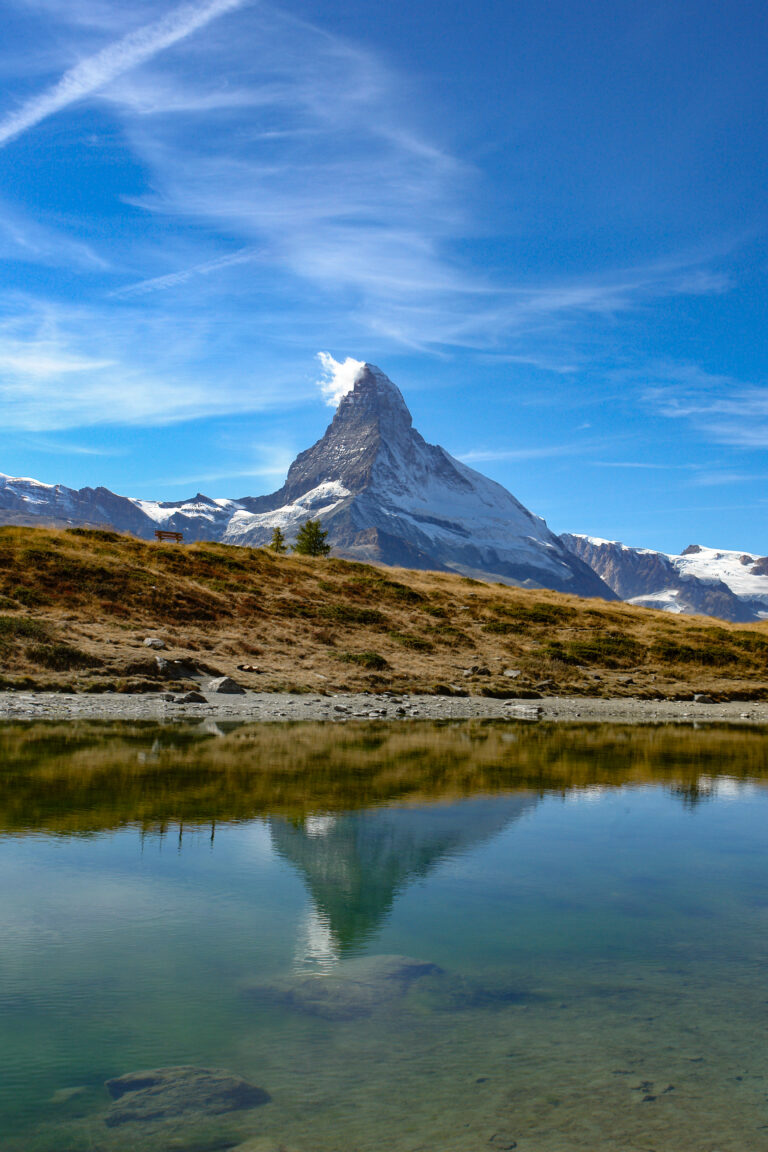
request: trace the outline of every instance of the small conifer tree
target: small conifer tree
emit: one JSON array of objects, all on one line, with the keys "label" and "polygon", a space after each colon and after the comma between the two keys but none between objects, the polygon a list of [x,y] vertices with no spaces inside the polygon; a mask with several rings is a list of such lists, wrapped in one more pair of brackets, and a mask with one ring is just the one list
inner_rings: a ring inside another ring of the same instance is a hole
[{"label": "small conifer tree", "polygon": [[275,527],[272,538],[268,546],[272,551],[278,554],[284,554],[287,550],[287,544],[283,533],[279,527]]},{"label": "small conifer tree", "polygon": [[326,556],[331,550],[331,546],[326,543],[327,531],[323,531],[320,521],[307,520],[299,529],[294,547],[294,551],[298,554],[312,556]]}]

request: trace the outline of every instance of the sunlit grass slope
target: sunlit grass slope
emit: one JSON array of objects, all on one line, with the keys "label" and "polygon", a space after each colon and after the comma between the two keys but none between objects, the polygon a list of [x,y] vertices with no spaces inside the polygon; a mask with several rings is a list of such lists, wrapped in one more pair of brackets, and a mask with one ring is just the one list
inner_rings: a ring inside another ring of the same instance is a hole
[{"label": "sunlit grass slope", "polygon": [[465,692],[487,695],[567,694],[682,698],[701,691],[719,698],[768,699],[768,624],[734,625],[705,618],[681,617],[631,606],[479,582],[448,574],[388,569],[334,559],[277,556],[268,551],[205,543],[183,546],[151,544],[111,532],[0,527],[0,686],[135,691],[160,690],[170,673],[142,643],[150,635],[167,643],[160,660],[183,660],[207,672],[228,674],[257,691],[375,690]]}]

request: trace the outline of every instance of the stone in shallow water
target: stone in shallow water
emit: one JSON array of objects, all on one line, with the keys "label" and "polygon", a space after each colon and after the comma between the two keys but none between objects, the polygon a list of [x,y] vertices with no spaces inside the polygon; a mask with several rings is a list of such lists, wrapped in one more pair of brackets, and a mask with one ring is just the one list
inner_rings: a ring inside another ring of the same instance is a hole
[{"label": "stone in shallow water", "polygon": [[132,1122],[160,1121],[190,1113],[217,1115],[235,1110],[250,1109],[269,1102],[271,1098],[266,1091],[225,1070],[201,1068],[192,1066],[176,1066],[132,1073],[106,1081],[106,1086],[115,1103],[108,1110],[104,1121],[111,1127]]},{"label": "stone in shallow water", "polygon": [[310,975],[300,974],[267,984],[251,986],[245,990],[256,997],[281,1003],[292,1009],[331,1020],[349,1020],[367,1016],[404,996],[414,982],[428,975],[439,974],[443,971],[433,963],[403,956],[384,955],[363,958],[342,963],[338,969],[327,975]]}]

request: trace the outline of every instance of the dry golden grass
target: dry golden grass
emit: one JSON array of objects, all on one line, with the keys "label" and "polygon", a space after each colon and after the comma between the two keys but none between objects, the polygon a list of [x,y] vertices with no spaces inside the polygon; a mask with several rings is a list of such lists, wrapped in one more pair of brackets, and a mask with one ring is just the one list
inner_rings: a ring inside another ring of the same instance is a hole
[{"label": "dry golden grass", "polygon": [[[209,672],[232,675],[245,685],[263,691],[397,690],[498,695],[570,694],[677,698],[704,691],[720,699],[768,699],[768,625],[733,625],[702,617],[680,617],[627,605],[483,583],[454,575],[382,568],[335,559],[276,556],[269,551],[205,543],[182,546],[152,544],[111,532],[0,527],[0,686],[140,691],[161,686],[154,654],[142,645],[146,636],[159,636],[169,647],[163,658],[188,659]],[[515,679],[503,675],[505,668],[520,671]],[[254,665],[259,671],[240,671],[240,664]]]}]

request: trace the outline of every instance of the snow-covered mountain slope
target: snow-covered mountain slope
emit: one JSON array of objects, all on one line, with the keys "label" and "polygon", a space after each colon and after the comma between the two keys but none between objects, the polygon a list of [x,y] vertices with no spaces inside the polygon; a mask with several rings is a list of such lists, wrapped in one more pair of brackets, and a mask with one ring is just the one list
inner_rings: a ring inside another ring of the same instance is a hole
[{"label": "snow-covered mountain slope", "polygon": [[678,613],[711,615],[742,622],[768,618],[768,559],[754,554],[720,550],[691,545],[679,555],[670,555],[648,549],[632,548],[621,543],[587,536],[563,534],[560,538],[564,544],[592,568],[620,598],[636,604]]},{"label": "snow-covered mountain slope", "polygon": [[544,521],[527,510],[504,488],[452,458],[444,449],[426,443],[412,425],[411,415],[399,390],[379,369],[365,363],[358,372],[352,389],[341,401],[332,422],[319,442],[295,458],[282,489],[268,496],[213,500],[201,494],[187,501],[159,502],[121,497],[104,488],[76,490],[0,475],[0,520],[107,526],[151,540],[157,527],[183,532],[186,540],[210,539],[255,546],[267,543],[278,525],[290,541],[307,518],[321,519],[336,553],[350,558],[427,569],[448,570],[514,584],[557,589],[581,595],[615,598],[606,584],[550,531]]},{"label": "snow-covered mountain slope", "polygon": [[611,598],[610,589],[564,547],[542,519],[530,513],[504,488],[452,458],[444,449],[428,444],[412,426],[411,416],[399,390],[379,369],[365,363],[356,376],[353,389],[343,397],[325,436],[292,463],[284,487],[269,497],[241,501],[222,538],[229,543],[266,544],[277,525],[289,535],[308,514],[321,518],[337,554],[350,558],[427,569],[448,570],[512,583]]},{"label": "snow-covered mountain slope", "polygon": [[239,505],[230,500],[212,500],[200,494],[188,501],[170,502],[155,502],[122,497],[103,487],[74,490],[61,485],[47,485],[33,479],[12,477],[0,473],[0,523],[44,523],[50,525],[74,525],[111,528],[147,539],[153,538],[155,530],[159,527],[183,532],[187,540],[218,539]]}]

